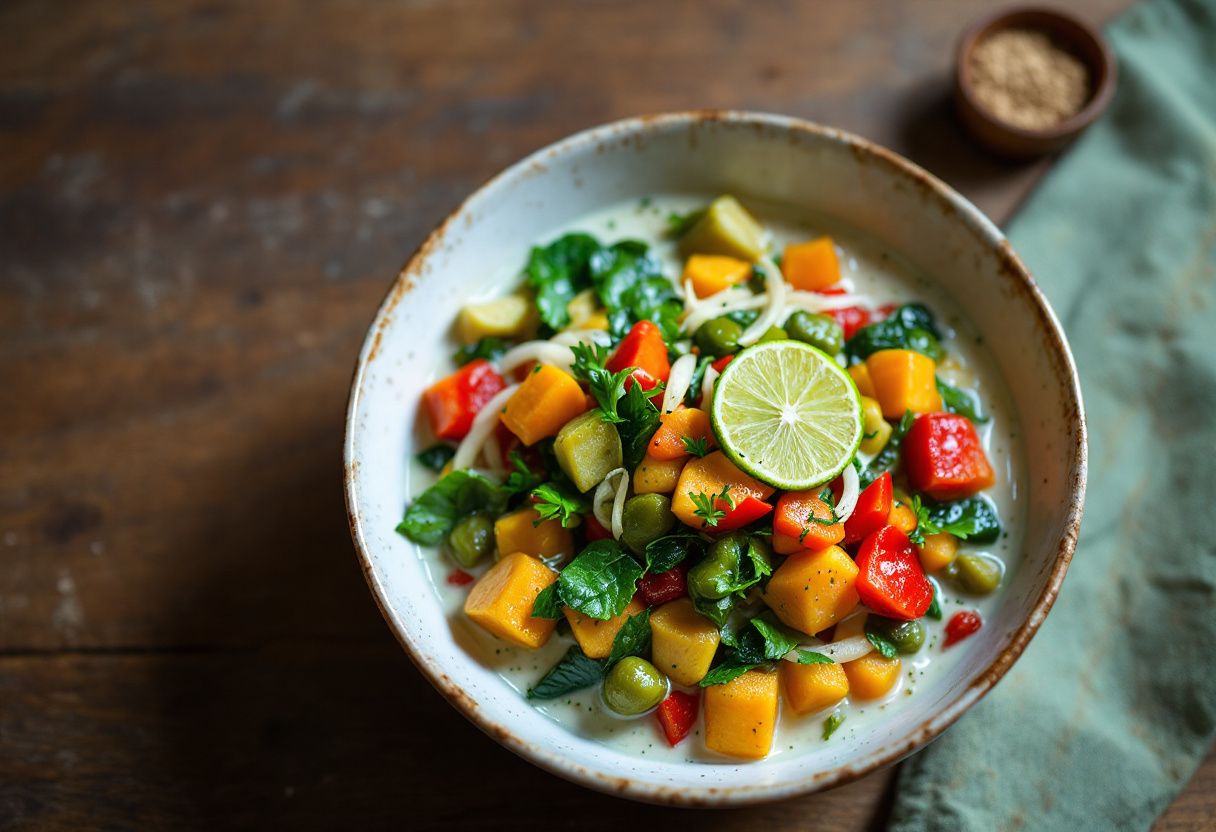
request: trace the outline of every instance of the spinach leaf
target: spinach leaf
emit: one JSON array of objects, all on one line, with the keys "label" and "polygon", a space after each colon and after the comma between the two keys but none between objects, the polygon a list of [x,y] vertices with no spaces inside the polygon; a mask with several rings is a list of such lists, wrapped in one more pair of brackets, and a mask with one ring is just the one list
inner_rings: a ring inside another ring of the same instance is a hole
[{"label": "spinach leaf", "polygon": [[892,643],[882,635],[872,630],[867,626],[865,633],[867,639],[877,652],[885,658],[890,659],[896,657],[898,651],[893,643]]},{"label": "spinach leaf", "polygon": [[441,471],[444,467],[455,455],[455,449],[444,443],[438,443],[416,454],[415,458],[420,464],[437,473]]},{"label": "spinach leaf", "polygon": [[773,660],[779,660],[798,647],[797,639],[779,625],[762,615],[752,619],[750,623],[760,634],[763,638],[763,654],[766,659]]},{"label": "spinach leaf", "polygon": [[899,460],[901,444],[907,433],[911,428],[915,420],[915,416],[910,410],[905,412],[899,423],[895,426],[885,446],[872,460],[860,476],[860,488],[866,488],[886,471],[892,469]]},{"label": "spinach leaf", "polygon": [[707,369],[712,363],[713,359],[708,356],[704,356],[699,359],[692,376],[684,401],[687,407],[698,407],[701,399],[702,389],[705,374]]},{"label": "spinach leaf", "polygon": [[571,233],[563,236],[546,246],[533,248],[526,267],[527,283],[535,292],[537,307],[542,321],[554,330],[560,330],[569,323],[568,304],[578,292],[590,286],[589,264],[593,254],[601,248],[595,237],[582,233]]},{"label": "spinach leaf", "polygon": [[714,624],[720,628],[726,624],[729,616],[741,599],[733,595],[728,595],[722,598],[716,599],[705,598],[690,591],[690,596],[693,601],[694,609],[702,615],[710,619]]},{"label": "spinach leaf", "polygon": [[485,359],[492,362],[497,360],[510,348],[510,344],[502,339],[492,336],[486,336],[471,344],[463,346],[457,351],[454,357],[457,364],[462,366],[476,359]]},{"label": "spinach leaf", "polygon": [[921,304],[907,304],[895,310],[890,317],[859,329],[845,345],[845,354],[852,364],[863,360],[873,353],[884,349],[910,349],[923,353],[938,362],[945,354],[940,345],[940,333],[930,311]]},{"label": "spinach leaf", "polygon": [[651,630],[649,624],[650,611],[648,609],[629,617],[615,636],[609,656],[604,666],[605,671],[609,669],[619,661],[627,656],[638,656],[645,657],[650,650],[651,638]]},{"label": "spinach leaf", "polygon": [[678,239],[690,230],[706,213],[706,208],[700,208],[683,214],[672,212],[668,214],[666,234],[669,238]]},{"label": "spinach leaf", "polygon": [[503,489],[485,477],[472,471],[461,469],[449,473],[417,497],[406,510],[402,521],[397,527],[397,531],[416,543],[423,545],[436,545],[444,539],[458,520],[470,514],[483,511],[497,516],[506,508],[507,496]]},{"label": "spinach leaf", "polygon": [[627,471],[633,471],[641,462],[646,453],[649,442],[660,425],[660,414],[658,408],[649,400],[654,391],[645,391],[635,381],[617,405],[617,412],[621,420],[617,425],[617,430],[621,440],[623,453],[623,464]]},{"label": "spinach leaf", "polygon": [[607,620],[621,613],[635,594],[638,580],[643,574],[643,568],[614,540],[599,540],[591,543],[568,565],[560,573],[558,583],[561,600],[568,606],[589,617],[599,620]]},{"label": "spinach leaf", "polygon": [[806,665],[815,664],[834,664],[834,660],[822,653],[805,649],[798,649],[798,663]]},{"label": "spinach leaf", "polygon": [[558,587],[556,582],[544,588],[536,597],[533,604],[532,617],[554,620],[563,618],[560,598],[557,591]]},{"label": "spinach leaf", "polygon": [[978,424],[982,424],[989,421],[988,417],[981,414],[978,399],[973,393],[959,389],[937,378],[936,385],[946,411],[961,415]]},{"label": "spinach leaf", "polygon": [[704,549],[704,541],[695,534],[685,533],[678,533],[658,538],[648,543],[645,548],[646,571],[655,574],[667,572],[694,554],[700,554]]},{"label": "spinach leaf", "polygon": [[940,503],[925,499],[925,506],[928,517],[936,527],[957,537],[980,543],[991,543],[999,537],[1002,529],[995,507],[992,502],[982,495],[978,495],[960,500]]},{"label": "spinach leaf", "polygon": [[841,726],[845,719],[845,714],[838,710],[835,711],[825,719],[822,736],[823,740],[828,740],[833,733]]},{"label": "spinach leaf", "polygon": [[669,279],[663,275],[661,261],[650,253],[646,244],[635,240],[624,240],[596,251],[589,260],[591,280],[607,312],[612,334],[616,337],[623,337],[638,320],[650,320],[657,325],[667,342],[675,341],[679,335],[678,318],[684,309]]},{"label": "spinach leaf", "polygon": [[711,669],[699,683],[699,687],[707,687],[715,685],[725,684],[731,681],[758,666],[758,663],[742,662],[735,658],[729,658]]},{"label": "spinach leaf", "polygon": [[572,646],[560,661],[545,674],[537,684],[528,690],[527,699],[542,700],[552,699],[599,683],[603,675],[603,665],[598,661],[588,658],[578,646]]}]

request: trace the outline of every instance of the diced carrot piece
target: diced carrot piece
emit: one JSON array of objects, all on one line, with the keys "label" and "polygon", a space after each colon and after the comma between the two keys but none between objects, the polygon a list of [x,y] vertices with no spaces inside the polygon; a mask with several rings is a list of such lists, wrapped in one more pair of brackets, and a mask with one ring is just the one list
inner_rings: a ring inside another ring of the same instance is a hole
[{"label": "diced carrot piece", "polygon": [[746,261],[726,256],[696,254],[689,257],[685,264],[683,279],[691,282],[693,290],[698,298],[703,298],[748,280],[751,274],[751,265]]},{"label": "diced carrot piece", "polygon": [[826,502],[819,498],[819,490],[784,492],[778,502],[773,523],[774,533],[796,538],[805,549],[818,550],[840,543],[845,537],[844,524],[837,522],[826,524],[815,520],[830,521],[834,519],[834,512]]},{"label": "diced carrot piece", "polygon": [[535,372],[530,374],[508,401],[501,416],[502,422],[526,445],[531,445],[544,438],[555,436],[566,423],[586,410],[587,403],[582,389],[574,378],[561,370],[549,365],[539,365]]},{"label": "diced carrot piece", "polygon": [[840,268],[833,240],[829,237],[825,236],[803,243],[787,245],[782,258],[782,271],[787,281],[797,289],[811,291],[826,288],[840,281]]},{"label": "diced carrot piece", "polygon": [[936,386],[936,364],[932,359],[916,351],[900,349],[879,350],[867,358],[866,363],[874,391],[874,396],[880,404],[885,418],[899,420],[906,411],[923,413],[941,410],[942,402]]},{"label": "diced carrot piece", "polygon": [[573,636],[586,656],[593,659],[600,659],[609,656],[615,638],[630,616],[636,615],[643,611],[646,607],[635,597],[618,616],[605,620],[594,619],[567,607],[562,610],[570,625]]},{"label": "diced carrot piece", "polygon": [[683,523],[698,529],[703,527],[703,519],[695,514],[696,507],[690,495],[701,493],[710,496],[720,494],[725,486],[730,486],[729,496],[737,502],[750,495],[763,502],[775,491],[772,487],[758,481],[741,471],[720,451],[715,451],[702,458],[694,458],[686,463],[681,473],[672,502],[672,511]]},{"label": "diced carrot piece", "polygon": [[696,440],[705,440],[708,446],[712,447],[715,443],[709,416],[703,409],[680,406],[676,410],[660,415],[661,425],[652,438],[647,450],[647,455],[657,460],[669,460],[685,458],[689,455],[684,439]]}]

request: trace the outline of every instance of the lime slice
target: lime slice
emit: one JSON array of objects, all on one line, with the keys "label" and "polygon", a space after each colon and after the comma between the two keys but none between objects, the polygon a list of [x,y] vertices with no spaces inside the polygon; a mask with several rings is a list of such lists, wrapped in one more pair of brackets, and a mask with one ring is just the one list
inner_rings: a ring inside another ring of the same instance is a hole
[{"label": "lime slice", "polygon": [[713,430],[723,451],[738,467],[767,484],[786,490],[803,490],[816,487],[835,479],[853,459],[862,438],[863,425],[859,394],[850,376],[829,355],[800,341],[785,340],[761,343],[739,352],[716,382],[711,411]]}]

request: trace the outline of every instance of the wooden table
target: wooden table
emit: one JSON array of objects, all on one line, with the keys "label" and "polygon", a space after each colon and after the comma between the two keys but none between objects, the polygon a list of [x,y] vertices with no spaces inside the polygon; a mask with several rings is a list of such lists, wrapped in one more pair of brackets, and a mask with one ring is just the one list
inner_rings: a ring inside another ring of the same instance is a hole
[{"label": "wooden table", "polygon": [[[0,827],[41,829],[272,828],[550,828],[569,818],[586,831],[665,823],[675,815],[593,794],[542,773],[485,739],[434,693],[403,655],[376,611],[351,551],[342,502],[340,448],[349,375],[365,328],[395,271],[430,227],[476,184],[510,161],[573,130],[634,113],[693,107],[737,107],[786,112],[849,128],[905,153],[946,178],[999,220],[1008,216],[1044,166],[1005,164],[980,153],[958,134],[947,101],[952,43],[983,2],[684,3],[408,2],[9,2],[0,7],[0,577]],[[707,829],[792,828],[813,817],[822,829],[880,827],[891,777],[884,772],[828,794],[745,812],[680,814]],[[1161,829],[1196,829],[1216,809],[1216,765],[1211,761],[1161,822]],[[1106,20],[1126,0],[1086,0],[1088,16]]]}]

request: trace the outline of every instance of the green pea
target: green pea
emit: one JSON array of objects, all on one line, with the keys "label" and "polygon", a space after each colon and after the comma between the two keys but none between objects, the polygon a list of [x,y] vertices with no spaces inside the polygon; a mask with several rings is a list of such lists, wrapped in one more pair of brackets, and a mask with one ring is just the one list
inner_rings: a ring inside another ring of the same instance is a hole
[{"label": "green pea", "polygon": [[1000,585],[1003,570],[1000,562],[993,558],[968,553],[960,555],[955,560],[956,571],[955,580],[962,589],[970,594],[983,595],[990,594]]},{"label": "green pea", "polygon": [[732,534],[715,541],[709,548],[703,560],[689,570],[687,577],[687,584],[690,594],[696,597],[713,600],[724,598],[731,593],[731,587],[738,582],[741,558],[748,541],[746,535]]},{"label": "green pea", "polygon": [[839,323],[830,316],[810,313],[799,309],[789,317],[784,326],[790,338],[807,343],[831,355],[837,355],[843,348],[844,342],[843,331]]},{"label": "green pea", "polygon": [[923,646],[926,636],[926,629],[920,620],[902,621],[879,616],[871,615],[866,619],[866,628],[890,642],[900,654],[906,655],[916,653]]},{"label": "green pea", "polygon": [[472,514],[458,521],[448,536],[448,542],[453,558],[460,566],[468,568],[474,566],[494,548],[493,522],[484,515]]},{"label": "green pea", "polygon": [[772,326],[761,335],[757,342],[763,342],[781,340],[785,340],[789,338],[788,334],[783,328],[776,326]]},{"label": "green pea", "polygon": [[739,347],[738,341],[743,332],[743,327],[727,317],[723,316],[708,320],[698,328],[695,334],[695,341],[702,354],[717,357],[721,357],[738,351]]},{"label": "green pea", "polygon": [[665,495],[656,493],[649,493],[632,497],[624,504],[622,520],[623,532],[620,541],[636,553],[641,554],[648,543],[667,534],[674,526],[676,519],[671,510],[671,499]]},{"label": "green pea", "polygon": [[606,704],[615,713],[626,716],[635,716],[643,714],[655,707],[665,698],[669,690],[668,679],[649,662],[638,657],[630,656],[619,661],[608,673],[603,684],[603,697]]},{"label": "green pea", "polygon": [[944,351],[936,337],[926,329],[914,328],[907,333],[907,348],[919,352],[939,363],[944,356]]}]

